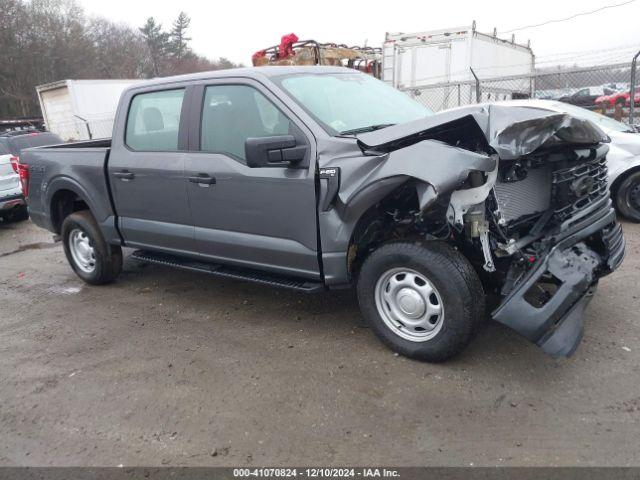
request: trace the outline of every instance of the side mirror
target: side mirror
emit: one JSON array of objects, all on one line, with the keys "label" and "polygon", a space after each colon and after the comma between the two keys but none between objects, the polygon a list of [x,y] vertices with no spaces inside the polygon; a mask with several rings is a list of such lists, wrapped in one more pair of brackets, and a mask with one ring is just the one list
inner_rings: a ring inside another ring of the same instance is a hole
[{"label": "side mirror", "polygon": [[297,145],[296,138],[292,135],[280,135],[267,137],[249,138],[245,141],[245,154],[247,165],[252,168],[277,167],[301,167],[307,152],[307,145]]}]

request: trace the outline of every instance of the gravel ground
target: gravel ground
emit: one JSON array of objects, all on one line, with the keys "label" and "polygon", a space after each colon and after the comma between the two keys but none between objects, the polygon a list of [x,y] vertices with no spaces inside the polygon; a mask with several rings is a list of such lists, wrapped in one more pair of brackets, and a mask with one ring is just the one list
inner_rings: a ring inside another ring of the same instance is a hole
[{"label": "gravel ground", "polygon": [[70,271],[59,243],[54,245],[51,235],[27,222],[0,226],[0,465],[339,465],[640,465],[640,315],[640,225],[624,224],[628,255],[620,271],[604,279],[589,309],[584,341],[572,359],[556,361],[502,326],[490,323],[462,356],[444,365],[424,364],[393,355],[362,325],[352,291],[310,296],[128,261],[120,281],[107,287],[87,287]]}]

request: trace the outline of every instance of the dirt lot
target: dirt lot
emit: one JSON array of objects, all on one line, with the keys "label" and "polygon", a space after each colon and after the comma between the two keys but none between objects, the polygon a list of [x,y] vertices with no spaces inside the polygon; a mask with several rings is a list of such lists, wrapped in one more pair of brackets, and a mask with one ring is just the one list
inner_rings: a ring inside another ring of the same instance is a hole
[{"label": "dirt lot", "polygon": [[309,296],[127,261],[123,277],[108,287],[86,287],[68,268],[60,244],[53,244],[51,235],[26,222],[0,227],[0,465],[338,465],[640,465],[640,288],[640,226],[625,224],[628,254],[622,269],[604,280],[588,312],[585,340],[570,360],[554,360],[503,327],[490,323],[464,355],[444,365],[423,364],[398,357],[381,345],[361,322],[352,292]]}]

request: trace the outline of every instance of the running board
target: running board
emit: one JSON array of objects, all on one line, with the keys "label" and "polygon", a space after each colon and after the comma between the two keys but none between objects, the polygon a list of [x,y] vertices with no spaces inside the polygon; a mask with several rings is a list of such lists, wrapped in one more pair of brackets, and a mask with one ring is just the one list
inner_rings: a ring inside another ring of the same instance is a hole
[{"label": "running board", "polygon": [[163,253],[140,250],[136,250],[130,257],[140,261],[194,271],[231,279],[249,281],[266,285],[293,290],[305,293],[315,293],[325,289],[323,283],[283,276],[275,274],[254,270],[240,268],[205,262]]}]

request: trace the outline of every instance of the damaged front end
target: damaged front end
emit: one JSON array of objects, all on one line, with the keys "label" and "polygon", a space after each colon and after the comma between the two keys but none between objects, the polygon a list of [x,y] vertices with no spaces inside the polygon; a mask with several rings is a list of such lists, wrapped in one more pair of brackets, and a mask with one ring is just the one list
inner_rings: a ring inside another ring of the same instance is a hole
[{"label": "damaged front end", "polygon": [[[419,205],[415,223],[434,225],[439,238],[454,243],[476,267],[488,293],[493,292],[501,299],[492,314],[493,319],[510,327],[554,356],[570,356],[582,338],[583,313],[596,288],[598,279],[617,268],[624,257],[624,239],[609,198],[606,160],[608,138],[591,123],[539,109],[491,105],[468,107],[426,119],[357,136],[364,154],[384,159],[361,181],[368,183],[401,174],[413,178]],[[352,192],[358,191],[358,182],[349,182]],[[350,191],[341,190],[347,205]]]}]

